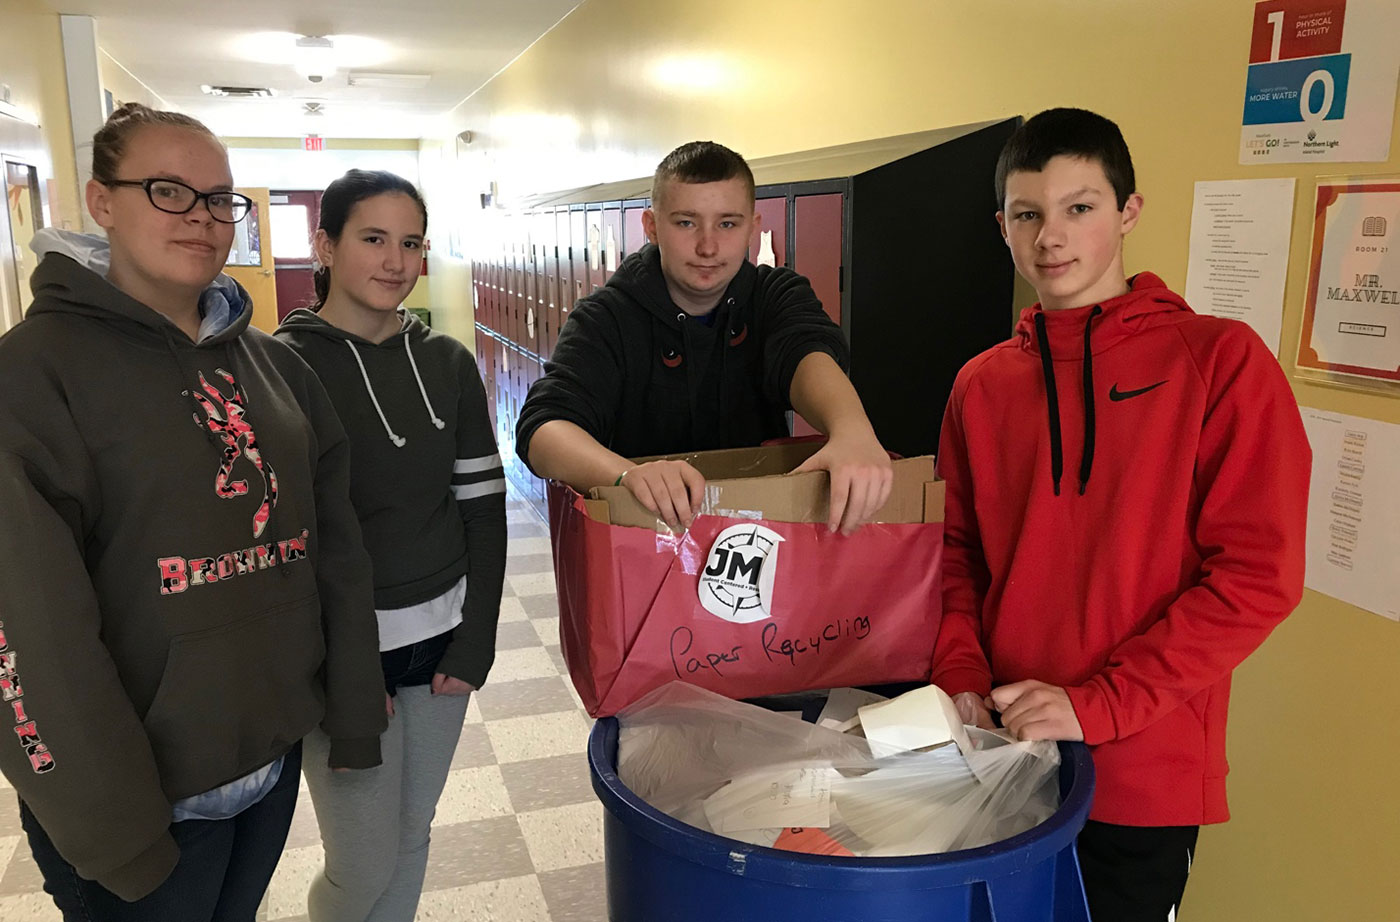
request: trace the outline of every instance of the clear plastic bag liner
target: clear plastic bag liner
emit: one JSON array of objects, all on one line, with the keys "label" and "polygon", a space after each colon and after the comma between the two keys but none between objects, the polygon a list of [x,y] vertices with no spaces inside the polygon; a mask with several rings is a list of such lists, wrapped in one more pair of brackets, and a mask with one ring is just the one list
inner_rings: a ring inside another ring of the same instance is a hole
[{"label": "clear plastic bag liner", "polygon": [[[725,835],[754,844],[863,856],[884,857],[930,854],[983,846],[1015,836],[1048,819],[1059,806],[1057,746],[1051,742],[1014,742],[998,734],[968,728],[974,747],[965,758],[953,744],[927,751],[895,752],[853,735],[796,720],[689,685],[672,682],[619,713],[618,775],[625,785],[652,806],[674,818],[711,833],[726,827]],[[829,802],[822,821],[804,823],[821,834],[788,828],[781,818],[794,815],[813,818],[807,799],[818,798],[829,781]],[[719,810],[774,818],[775,826],[738,830],[747,823]]]}]

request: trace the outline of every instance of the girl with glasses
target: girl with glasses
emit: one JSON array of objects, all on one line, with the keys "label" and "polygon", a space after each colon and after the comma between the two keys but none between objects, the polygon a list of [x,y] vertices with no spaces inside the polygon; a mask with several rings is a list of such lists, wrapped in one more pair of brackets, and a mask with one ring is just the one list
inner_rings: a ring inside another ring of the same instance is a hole
[{"label": "girl with glasses", "polygon": [[383,765],[371,771],[340,776],[327,771],[320,756],[330,741],[319,731],[307,737],[305,771],[325,846],[326,866],[312,881],[307,904],[311,922],[412,922],[422,889],[428,857],[430,826],[464,722],[469,693],[483,684],[493,661],[505,563],[505,481],[478,367],[472,355],[455,339],[431,330],[400,307],[421,273],[427,217],[422,197],[411,183],[391,173],[353,170],[330,185],[321,199],[320,226],[315,236],[317,306],[288,314],[276,335],[299,353],[322,379],[351,439],[351,491],[372,563],[384,687],[393,697],[393,711],[383,741]]},{"label": "girl with glasses", "polygon": [[378,765],[386,702],[377,685],[376,633],[367,559],[349,495],[349,445],[321,384],[291,350],[248,325],[253,308],[244,289],[220,273],[247,201],[233,191],[226,150],[204,125],[188,117],[131,104],[118,109],[96,135],[86,205],[107,239],[49,230],[36,237],[35,300],[25,320],[0,340],[0,695],[15,726],[0,744],[0,768],[21,799],[21,819],[37,864],[65,920],[252,922],[282,850],[296,802],[302,737],[319,725],[331,741],[319,756],[332,768],[365,769]]}]

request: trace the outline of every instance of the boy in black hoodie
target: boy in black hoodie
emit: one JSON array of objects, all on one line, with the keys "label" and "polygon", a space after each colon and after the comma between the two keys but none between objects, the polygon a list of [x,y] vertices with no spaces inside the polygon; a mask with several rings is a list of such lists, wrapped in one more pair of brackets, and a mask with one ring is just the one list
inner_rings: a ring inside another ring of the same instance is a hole
[{"label": "boy in black hoodie", "polygon": [[754,177],[743,157],[714,142],[691,142],[668,154],[655,172],[651,206],[642,217],[650,244],[626,258],[606,287],[579,301],[565,325],[545,374],[528,393],[517,431],[517,452],[536,474],[582,488],[621,483],[673,529],[688,527],[703,498],[704,478],[683,460],[632,465],[628,458],[754,445],[787,435],[785,412],[794,408],[830,441],[797,470],[828,470],[831,475],[830,527],[849,534],[876,513],[889,496],[893,471],[845,374],[849,353],[840,329],[827,317],[806,279],[790,270],[753,266],[745,256],[761,221],[754,211]]}]

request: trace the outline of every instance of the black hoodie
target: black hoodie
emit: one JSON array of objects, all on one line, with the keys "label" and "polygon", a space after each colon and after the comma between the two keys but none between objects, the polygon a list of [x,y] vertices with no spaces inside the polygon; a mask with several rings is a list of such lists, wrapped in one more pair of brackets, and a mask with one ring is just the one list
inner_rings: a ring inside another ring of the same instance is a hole
[{"label": "black hoodie", "polygon": [[602,445],[625,457],[748,446],[787,434],[786,418],[792,377],[801,359],[815,351],[831,355],[844,370],[849,364],[848,349],[840,329],[827,316],[806,279],[790,270],[755,266],[745,261],[721,298],[710,323],[682,312],[671,299],[662,274],[658,247],[649,244],[626,258],[605,287],[580,300],[564,325],[545,375],[530,388],[517,429],[517,454],[527,465],[530,439],[542,424],[560,418],[580,426]]},{"label": "black hoodie", "polygon": [[173,802],[220,786],[276,759],[319,723],[332,738],[331,765],[368,768],[379,763],[378,737],[386,725],[368,562],[349,496],[349,445],[316,375],[290,349],[248,325],[252,306],[240,289],[243,312],[229,328],[197,345],[168,320],[65,255],[49,254],[33,274],[35,301],[25,320],[0,340],[0,694],[13,709],[16,735],[0,745],[0,768],[70,864],[127,900],[140,898],[165,880],[179,855],[169,831]]},{"label": "black hoodie", "polygon": [[468,575],[462,620],[436,670],[481,688],[493,662],[506,555],[505,480],[477,364],[458,340],[431,330],[407,312],[402,315],[400,332],[376,344],[332,325],[305,308],[287,315],[276,334],[310,364],[326,387],[351,441],[351,493],[372,563],[376,608],[392,610],[435,599]]}]

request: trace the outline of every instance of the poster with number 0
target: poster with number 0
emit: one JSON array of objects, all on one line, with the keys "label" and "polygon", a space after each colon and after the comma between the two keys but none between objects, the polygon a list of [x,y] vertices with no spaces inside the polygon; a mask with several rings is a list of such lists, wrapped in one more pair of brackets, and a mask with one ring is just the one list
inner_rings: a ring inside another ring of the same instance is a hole
[{"label": "poster with number 0", "polygon": [[1395,0],[1259,0],[1254,10],[1242,121],[1240,160],[1241,164],[1385,161],[1388,157],[1400,62],[1400,3]]}]

